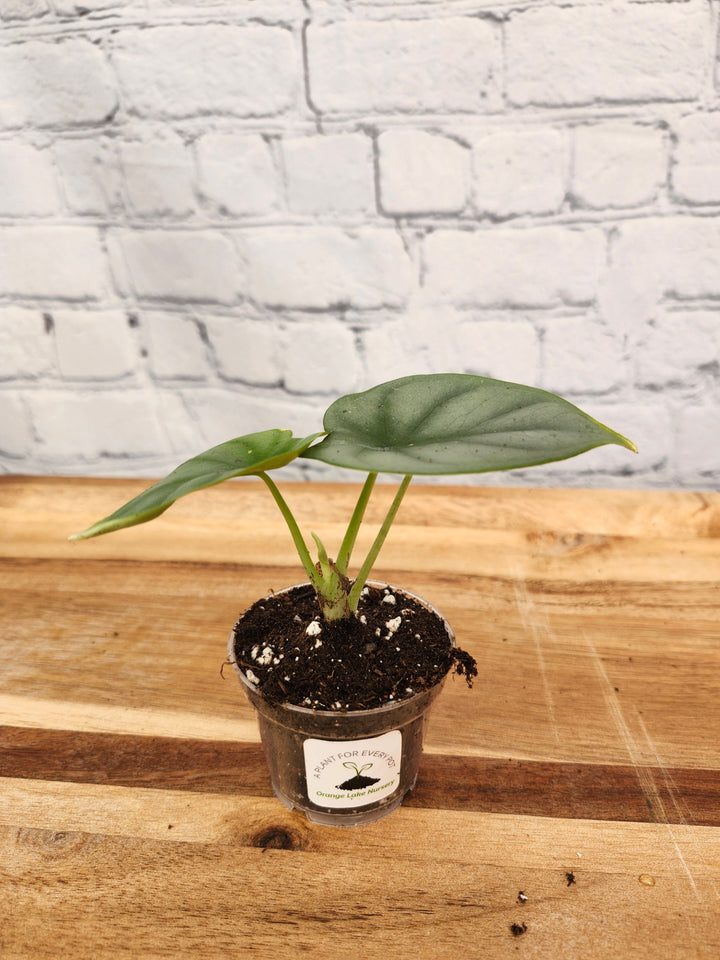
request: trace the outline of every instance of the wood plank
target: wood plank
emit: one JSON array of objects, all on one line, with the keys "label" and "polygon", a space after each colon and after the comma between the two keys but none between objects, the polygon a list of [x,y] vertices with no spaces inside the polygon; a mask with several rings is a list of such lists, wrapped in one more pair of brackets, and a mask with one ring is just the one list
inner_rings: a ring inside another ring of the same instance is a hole
[{"label": "wood plank", "polygon": [[[480,675],[471,691],[454,678],[448,682],[432,713],[426,746],[434,752],[543,760],[717,769],[720,764],[720,627],[716,614],[717,584],[607,585],[592,595],[565,582],[409,576],[410,586],[437,603],[451,619],[460,643],[480,661]],[[284,585],[291,573],[259,568],[239,571],[236,566],[124,561],[7,561],[4,570],[0,615],[14,628],[3,637],[5,664],[0,679],[0,722],[12,725],[63,727],[121,733],[154,732],[168,736],[257,740],[254,718],[232,673],[221,679],[227,632],[241,608],[272,586]],[[37,637],[49,638],[40,656]]]},{"label": "wood plank", "polygon": [[[415,477],[396,521],[397,525],[437,525],[461,528],[477,527],[535,532],[550,531],[659,538],[720,537],[720,492],[578,489],[431,484]],[[74,477],[29,477],[0,475],[0,518],[6,539],[21,539],[31,530],[37,533],[44,528],[46,542],[83,527],[110,512],[145,489],[154,480]],[[246,511],[260,522],[277,517],[277,509],[262,483],[246,478],[196,493],[177,502],[158,522],[181,528],[186,524],[212,526],[220,536],[227,535],[227,518],[239,518]],[[319,503],[324,517],[331,523],[346,522],[360,488],[354,483],[307,483],[281,481],[288,500],[301,519],[316,522]],[[367,518],[371,524],[380,522],[394,494],[395,484],[380,480],[368,507]]]},{"label": "wood plank", "polygon": [[[475,815],[471,832],[464,813],[408,809],[367,827],[358,833],[318,828],[267,800],[91,786],[19,784],[8,809],[15,823],[0,827],[0,857],[13,884],[0,902],[0,927],[4,958],[91,956],[114,959],[126,944],[150,957],[251,955],[261,958],[382,955],[390,960],[405,960],[409,953],[437,957],[502,958],[519,946],[529,956],[618,958],[645,954],[649,944],[659,960],[716,958],[720,945],[717,908],[720,873],[720,833],[709,828]],[[521,940],[512,935],[513,924],[526,925]]]},{"label": "wood plank", "polygon": [[[417,788],[405,799],[405,806],[486,813],[531,815],[567,819],[587,819],[691,825],[720,826],[720,770],[709,770],[560,763],[424,754]],[[248,796],[273,797],[262,749],[259,744],[146,736],[134,736],[0,727],[0,770],[3,777]]]},{"label": "wood plank", "polygon": [[[65,539],[143,490],[149,481],[0,477],[0,555],[77,558],[81,551],[93,558],[181,559],[208,562],[257,561],[264,564],[298,565],[293,548],[273,501],[261,483],[245,479],[202,491],[179,501],[158,520],[78,545]],[[428,534],[441,548],[457,529],[473,536],[473,562],[482,561],[485,548],[494,544],[507,555],[506,564],[514,560],[516,551],[529,543],[539,555],[561,562],[563,558],[573,561],[606,550],[606,543],[628,550],[628,561],[633,559],[632,540],[716,540],[720,535],[720,493],[570,490],[528,489],[417,485],[409,490],[384,551],[391,566],[402,566],[402,546],[409,536],[420,541]],[[317,529],[330,546],[340,540],[359,490],[355,484],[283,484],[302,529]],[[367,532],[362,535],[359,547],[366,548],[395,491],[391,484],[378,484],[367,512]],[[713,558],[712,545],[695,545],[699,558]],[[456,571],[463,560],[449,543],[446,549]],[[421,563],[430,551],[411,548],[406,553]]]},{"label": "wood plank", "polygon": [[[664,540],[576,534],[569,538],[552,532],[544,534],[468,528],[462,534],[462,550],[457,549],[457,530],[453,527],[408,525],[394,528],[383,547],[378,568],[423,573],[446,573],[455,576],[497,576],[525,580],[560,580],[593,586],[604,581],[668,583],[717,580],[720,576],[720,552],[715,539],[677,539],[669,551]],[[291,583],[304,579],[304,573],[282,521],[270,520],[263,523],[240,521],[232,527],[236,540],[218,538],[217,533],[150,527],[131,528],[110,535],[86,542],[69,544],[59,540],[44,545],[30,539],[12,543],[4,555],[33,558],[40,550],[47,557],[72,560],[101,560],[114,559],[166,561],[169,556],[179,561],[213,564],[238,563],[245,567],[292,568]],[[343,538],[344,526],[322,522],[312,525],[333,556]],[[366,556],[377,529],[369,526],[357,538],[356,559]]]}]

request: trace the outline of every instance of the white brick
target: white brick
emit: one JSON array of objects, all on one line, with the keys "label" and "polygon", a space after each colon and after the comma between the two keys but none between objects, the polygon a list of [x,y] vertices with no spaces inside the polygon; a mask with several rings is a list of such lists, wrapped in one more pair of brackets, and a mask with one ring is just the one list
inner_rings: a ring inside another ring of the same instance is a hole
[{"label": "white brick", "polygon": [[133,0],[53,0],[53,4],[58,15],[62,16],[71,17],[82,16],[91,11],[100,11],[122,7],[128,5]]},{"label": "white brick", "polygon": [[295,96],[298,71],[298,57],[291,34],[285,29],[268,26],[196,23],[188,26],[163,26],[142,30],[127,30],[116,37],[113,59],[131,108],[143,116],[179,117],[205,115],[210,113],[244,117],[268,116],[282,112],[292,104]]},{"label": "white brick", "polygon": [[58,212],[60,205],[59,195],[50,154],[18,141],[0,141],[0,215],[13,216],[37,216],[50,215]]},{"label": "white brick", "polygon": [[117,105],[111,72],[99,48],[84,38],[70,37],[51,42],[33,40],[0,48],[0,88],[3,92],[0,108],[0,127],[15,127],[25,125],[50,126],[58,124],[69,126],[106,121],[115,110]]},{"label": "white brick", "polygon": [[15,457],[23,457],[31,453],[33,444],[33,433],[29,415],[20,395],[10,391],[1,391],[0,396],[0,423],[3,427],[0,431],[0,455]]},{"label": "white brick", "polygon": [[574,200],[582,206],[596,208],[635,206],[650,203],[656,199],[659,190],[666,180],[668,162],[663,133],[660,129],[629,123],[601,123],[576,128],[574,134],[574,170],[572,190]]},{"label": "white brick", "polygon": [[464,312],[444,305],[427,307],[414,305],[398,319],[390,319],[363,332],[362,339],[365,365],[370,374],[367,385],[402,376],[423,373],[461,372],[532,383],[538,380],[539,348],[538,335],[528,321],[494,312],[486,314]]},{"label": "white brick", "polygon": [[599,229],[572,229],[550,226],[530,229],[491,229],[472,232],[442,229],[428,236],[425,243],[425,295],[429,298],[461,305],[506,306],[550,306],[561,302],[585,303],[593,300],[605,258],[605,240]]},{"label": "white brick", "polygon": [[167,130],[161,135],[144,142],[126,142],[119,145],[119,152],[124,174],[127,195],[132,212],[140,216],[186,216],[194,210],[194,197],[190,160],[184,144],[180,137]]},{"label": "white brick", "polygon": [[627,365],[622,336],[584,316],[551,319],[546,324],[543,342],[543,373],[542,384],[544,388],[557,393],[592,393],[609,392],[623,385],[627,379]]},{"label": "white brick", "polygon": [[412,264],[399,236],[390,230],[360,229],[351,234],[329,227],[325,228],[281,228],[245,231],[238,234],[238,243],[246,268],[246,292],[253,299],[267,305],[306,309],[323,309],[341,305],[368,308],[403,304],[411,290],[414,272]]},{"label": "white brick", "polygon": [[244,135],[232,133],[211,133],[200,138],[196,145],[201,189],[205,197],[212,201],[222,213],[245,215],[262,215],[271,212],[278,204],[278,178],[269,145],[259,134]]},{"label": "white brick", "polygon": [[709,476],[720,469],[720,443],[718,443],[718,425],[720,421],[720,405],[708,401],[699,403],[682,405],[677,412],[678,429],[677,442],[677,471],[689,475]]},{"label": "white brick", "polygon": [[[146,6],[153,12],[158,12],[162,16],[167,17],[169,13],[175,19],[194,17],[199,20],[201,14],[205,17],[220,20],[220,14],[238,10],[233,0],[147,0]],[[287,0],[253,0],[250,8],[240,7],[244,19],[260,22],[286,23],[290,25],[303,17],[305,12],[303,5],[298,8],[296,4],[288,4]],[[131,3],[135,0],[124,0]]]},{"label": "white brick", "polygon": [[235,298],[238,288],[238,269],[232,245],[220,234],[207,231],[180,231],[154,229],[143,231],[118,230],[114,237],[117,242],[111,246],[111,257],[119,272],[126,263],[134,293],[143,298],[231,303]]},{"label": "white brick", "polygon": [[12,295],[42,298],[54,297],[67,300],[99,299],[108,291],[107,267],[97,231],[91,228],[68,226],[18,226],[3,228],[0,243],[0,292]]},{"label": "white brick", "polygon": [[54,151],[66,201],[72,212],[82,215],[102,215],[122,209],[122,177],[115,149],[115,144],[99,139],[63,139],[55,144]]},{"label": "white brick", "polygon": [[540,351],[538,334],[530,321],[513,315],[498,319],[487,319],[482,315],[476,314],[460,323],[456,336],[458,345],[453,370],[520,383],[537,384],[539,380]]},{"label": "white brick", "polygon": [[306,215],[353,214],[375,211],[375,197],[372,145],[368,137],[362,134],[336,134],[310,137],[286,138],[282,143],[286,174],[288,205],[293,212]]},{"label": "white brick", "polygon": [[146,456],[162,454],[167,451],[167,443],[158,423],[151,396],[135,392],[75,392],[47,391],[30,395],[28,401],[40,441],[39,454],[52,458],[93,459],[106,456]]},{"label": "white brick", "polygon": [[282,332],[271,319],[251,319],[218,316],[214,317],[205,317],[204,321],[221,376],[227,379],[237,380],[256,385],[278,385],[281,380],[281,356],[285,349],[285,340]]},{"label": "white brick", "polygon": [[568,186],[569,162],[569,140],[566,132],[545,126],[540,128],[491,131],[473,141],[474,204],[479,213],[502,217],[525,213],[542,214],[557,212],[562,206]]},{"label": "white brick", "polygon": [[498,103],[502,56],[499,25],[474,17],[451,17],[438,19],[377,21],[347,20],[325,25],[312,25],[308,32],[311,99],[319,111],[343,114],[356,111],[474,112],[491,109]]},{"label": "white brick", "polygon": [[628,221],[619,226],[611,248],[611,264],[605,272],[600,285],[599,299],[602,315],[618,329],[634,329],[655,315],[657,305],[663,296],[684,299],[720,297],[720,221],[701,217],[672,216]]},{"label": "white brick", "polygon": [[179,314],[160,311],[154,311],[143,314],[141,325],[146,332],[150,367],[154,376],[160,379],[180,379],[201,380],[207,378],[209,371],[209,366],[206,347],[201,338],[200,330],[194,319]]},{"label": "white brick", "polygon": [[403,376],[424,373],[437,373],[457,369],[457,342],[454,335],[458,325],[458,313],[451,307],[439,306],[425,307],[418,304],[412,304],[398,317],[390,315],[381,323],[362,332],[361,337],[364,364],[368,372],[361,387],[370,387],[377,383]]},{"label": "white brick", "polygon": [[0,379],[11,379],[19,377],[35,378],[47,373],[51,366],[53,341],[41,312],[16,306],[9,305],[0,308]]},{"label": "white brick", "polygon": [[706,6],[693,0],[689,3],[654,3],[640,6],[630,3],[559,7],[554,5],[513,13],[507,25],[506,44],[508,97],[515,106],[580,104],[602,101],[684,100],[700,96],[711,35]]},{"label": "white brick", "polygon": [[458,213],[465,207],[469,191],[470,169],[470,151],[452,139],[420,130],[398,129],[384,132],[378,139],[381,205],[384,212],[393,215],[404,215],[440,213]]},{"label": "white brick", "polygon": [[342,393],[354,390],[359,372],[359,360],[356,352],[353,333],[332,317],[312,322],[299,322],[291,325],[287,331],[286,346],[282,364],[285,388],[292,392],[312,394]]},{"label": "white brick", "polygon": [[[173,469],[180,461],[196,454],[204,448],[204,443],[198,426],[189,413],[183,397],[173,390],[156,390],[154,401],[157,414],[171,449],[178,456],[173,457],[167,469]],[[153,470],[156,476],[161,474],[161,469]]]},{"label": "white brick", "polygon": [[718,144],[720,140],[720,112],[685,116],[674,125],[674,131],[678,139],[672,170],[672,185],[674,193],[679,199],[691,203],[714,203],[720,201],[720,156],[718,152]]},{"label": "white brick", "polygon": [[32,18],[45,15],[49,10],[46,0],[0,0],[0,18],[4,20],[28,20]]},{"label": "white brick", "polygon": [[306,436],[322,429],[322,414],[327,405],[327,399],[314,402],[297,397],[291,399],[277,391],[262,391],[255,387],[244,389],[229,386],[224,389],[212,389],[183,393],[185,402],[199,424],[204,441],[208,445],[218,444],[231,438],[268,429],[290,429],[298,436]]},{"label": "white brick", "polygon": [[637,382],[642,385],[656,387],[697,383],[703,371],[720,368],[720,313],[713,311],[673,311],[658,315],[649,327],[633,352]]},{"label": "white brick", "polygon": [[113,379],[132,375],[137,358],[126,315],[123,311],[54,311],[55,337],[59,370],[62,376],[70,379],[93,380]]}]

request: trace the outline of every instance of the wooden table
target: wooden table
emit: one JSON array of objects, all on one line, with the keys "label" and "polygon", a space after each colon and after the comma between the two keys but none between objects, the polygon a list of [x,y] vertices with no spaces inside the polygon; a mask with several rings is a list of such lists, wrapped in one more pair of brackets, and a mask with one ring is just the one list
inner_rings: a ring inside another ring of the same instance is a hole
[{"label": "wooden table", "polygon": [[[185,957],[322,958],[345,960],[428,958],[720,958],[720,494],[411,487],[375,573],[419,593],[441,608],[454,625],[461,645],[477,657],[481,675],[470,692],[461,680],[449,680],[432,713],[418,785],[399,812],[374,824],[349,830],[315,827],[273,799],[252,713],[231,670],[221,676],[227,633],[237,614],[262,593],[302,580],[289,537],[264,486],[253,480],[223,485],[185,499],[151,524],[83,543],[68,543],[65,536],[107,513],[145,486],[141,481],[5,477],[0,480],[1,635],[0,714],[0,956],[5,960]],[[336,544],[357,489],[346,485],[284,485],[303,527]],[[368,513],[371,533],[393,491],[381,486]]]}]

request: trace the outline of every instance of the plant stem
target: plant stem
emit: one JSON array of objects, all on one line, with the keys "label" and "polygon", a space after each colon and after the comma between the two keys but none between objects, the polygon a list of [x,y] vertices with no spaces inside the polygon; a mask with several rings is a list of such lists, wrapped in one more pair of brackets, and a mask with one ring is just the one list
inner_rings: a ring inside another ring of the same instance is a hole
[{"label": "plant stem", "polygon": [[336,565],[341,574],[347,575],[350,559],[367,505],[378,474],[374,472],[369,474],[363,486],[338,554]]},{"label": "plant stem", "polygon": [[356,611],[360,595],[396,515],[408,486],[413,475],[406,475],[403,480],[390,507],[381,527],[351,589],[349,597],[351,611]]},{"label": "plant stem", "polygon": [[297,523],[290,509],[276,485],[265,472],[260,472],[259,475],[268,487],[286,522],[291,534],[297,551],[303,566],[313,586],[317,589],[318,585],[318,574]]}]

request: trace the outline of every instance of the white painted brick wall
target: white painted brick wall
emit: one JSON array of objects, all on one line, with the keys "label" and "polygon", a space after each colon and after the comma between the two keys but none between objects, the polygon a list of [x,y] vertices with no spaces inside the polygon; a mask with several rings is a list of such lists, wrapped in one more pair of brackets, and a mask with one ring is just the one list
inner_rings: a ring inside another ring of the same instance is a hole
[{"label": "white painted brick wall", "polygon": [[51,157],[47,151],[42,151],[29,144],[14,140],[5,140],[0,143],[0,216],[27,218],[39,216],[54,216],[60,213],[60,195]]},{"label": "white painted brick wall", "polygon": [[323,136],[284,137],[282,142],[288,209],[289,213],[318,217],[342,217],[356,215],[363,218],[371,216],[375,211],[375,183],[372,140],[364,133],[330,133]]},{"label": "white painted brick wall", "polygon": [[219,214],[244,215],[259,215],[268,214],[278,207],[281,189],[280,178],[276,172],[271,147],[259,134],[212,133],[201,136],[196,143],[199,187],[203,196]]},{"label": "white painted brick wall", "polygon": [[523,214],[558,214],[562,208],[569,186],[570,158],[570,130],[544,125],[525,128],[489,129],[473,140],[474,203],[477,214],[502,218]]},{"label": "white painted brick wall", "polygon": [[533,226],[525,229],[502,227],[474,231],[442,229],[429,235],[424,245],[425,261],[424,293],[432,299],[464,305],[553,307],[562,304],[590,303],[594,298],[605,259],[605,238],[600,227]]},{"label": "white painted brick wall", "polygon": [[680,118],[673,127],[677,142],[672,170],[672,187],[675,195],[679,200],[692,204],[701,204],[716,203],[720,201],[720,169],[717,162],[718,145],[720,141],[720,113],[705,113],[689,114]]},{"label": "white painted brick wall", "polygon": [[141,230],[126,227],[111,234],[110,259],[120,290],[127,295],[149,300],[198,301],[232,303],[240,293],[240,281],[232,244],[221,232],[214,230],[153,229]]},{"label": "white painted brick wall", "polygon": [[7,385],[26,379],[38,379],[50,375],[56,366],[52,339],[47,334],[46,323],[41,312],[13,305],[0,307],[0,381],[7,381]]},{"label": "white painted brick wall", "polygon": [[21,128],[27,126],[50,127],[61,126],[70,128],[86,124],[108,122],[116,110],[118,101],[111,69],[101,50],[85,37],[63,35],[52,38],[5,44],[0,50],[0,88],[3,92],[0,108],[0,124],[4,128]]},{"label": "white painted brick wall", "polygon": [[123,180],[115,140],[103,135],[93,137],[85,135],[77,137],[60,136],[47,152],[54,160],[68,213],[72,215],[104,217],[121,215],[124,211],[123,194]]},{"label": "white painted brick wall", "polygon": [[663,3],[597,3],[558,6],[549,5],[510,14],[507,29],[507,91],[509,100],[514,106],[641,102],[653,100],[685,101],[697,98],[703,93],[703,82],[708,68],[707,55],[714,55],[714,38],[710,3],[678,3],[670,1]]},{"label": "white painted brick wall", "polygon": [[311,232],[300,227],[269,228],[238,231],[237,240],[245,275],[244,289],[252,301],[273,308],[324,310],[348,306],[370,309],[388,305],[402,307],[411,292],[413,280],[413,266],[400,237],[394,231],[374,228],[348,231],[333,227],[316,226]]},{"label": "white painted brick wall", "polygon": [[26,225],[22,220],[17,224],[0,228],[0,296],[33,300],[99,300],[109,295],[109,272],[98,227],[82,225]]},{"label": "white painted brick wall", "polygon": [[608,121],[575,127],[574,134],[573,173],[571,186],[573,197],[578,205],[599,210],[616,207],[630,207],[651,204],[656,200],[667,179],[668,160],[664,132],[660,127],[621,122]]},{"label": "white painted brick wall", "polygon": [[135,352],[125,314],[121,310],[99,311],[80,311],[58,310],[53,315],[58,369],[61,377],[67,380],[113,380],[132,376],[134,372]]},{"label": "white painted brick wall", "polygon": [[212,369],[200,327],[195,317],[167,311],[144,311],[143,316],[144,346],[141,350],[148,359],[149,371],[152,378],[160,381],[167,380],[175,381],[192,380],[204,382],[210,377]]},{"label": "white painted brick wall", "polygon": [[128,112],[152,119],[163,119],[213,115],[249,118],[274,115],[288,108],[293,102],[299,81],[298,44],[289,30],[283,27],[202,23],[193,20],[192,24],[166,26],[159,23],[152,24],[152,29],[132,28],[121,31],[110,39],[110,56]]},{"label": "white painted brick wall", "polygon": [[459,214],[466,205],[469,193],[471,153],[468,149],[450,138],[420,130],[393,129],[382,133],[378,138],[379,160],[379,200],[383,212],[389,215],[414,216],[421,214]]},{"label": "white painted brick wall", "polygon": [[[0,472],[156,475],[206,446],[252,430],[283,426],[304,434],[315,430],[331,397],[412,372],[462,371],[527,382],[561,393],[637,441],[640,455],[605,447],[577,460],[479,482],[720,488],[720,81],[717,0],[545,0],[523,5],[507,0],[368,0],[364,4],[292,0],[0,0]],[[343,476],[315,464],[291,467],[294,476]]]},{"label": "white painted brick wall", "polygon": [[331,23],[310,24],[307,34],[311,104],[320,113],[347,115],[370,111],[423,113],[484,111],[499,103],[502,49],[500,25],[492,18],[438,16],[407,19],[393,19],[391,10],[387,20],[350,18]]},{"label": "white painted brick wall", "polygon": [[129,213],[138,217],[183,218],[194,212],[195,200],[191,159],[181,138],[176,133],[163,133],[142,141],[130,141],[119,144],[119,163],[127,198]]}]

